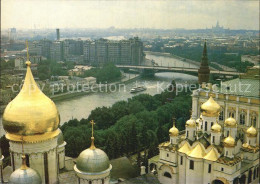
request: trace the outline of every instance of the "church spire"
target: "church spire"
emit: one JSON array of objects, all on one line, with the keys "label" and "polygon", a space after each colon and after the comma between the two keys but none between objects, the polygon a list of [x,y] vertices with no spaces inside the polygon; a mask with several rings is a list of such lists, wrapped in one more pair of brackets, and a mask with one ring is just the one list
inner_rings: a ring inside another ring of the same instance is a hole
[{"label": "church spire", "polygon": [[208,64],[207,50],[207,46],[206,41],[205,39],[204,45],[202,57],[200,67],[198,71],[198,76],[199,84],[202,84],[203,82],[208,83],[209,81],[209,76],[210,72]]}]

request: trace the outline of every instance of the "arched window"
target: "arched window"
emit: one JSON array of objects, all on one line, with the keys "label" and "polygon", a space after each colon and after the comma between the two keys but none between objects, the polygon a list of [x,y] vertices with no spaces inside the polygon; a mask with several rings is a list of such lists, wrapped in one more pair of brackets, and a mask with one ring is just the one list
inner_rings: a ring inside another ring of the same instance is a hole
[{"label": "arched window", "polygon": [[229,112],[229,117],[235,118],[234,117],[234,113],[235,115],[234,111],[230,111],[232,112]]},{"label": "arched window", "polygon": [[169,172],[165,172],[164,175],[165,177],[172,178],[171,174]]},{"label": "arched window", "polygon": [[253,115],[251,118],[251,125],[255,127],[256,127],[256,118],[257,120],[256,116]]},{"label": "arched window", "polygon": [[229,135],[229,131],[227,131],[227,138]]},{"label": "arched window", "polygon": [[243,110],[242,113],[240,115],[240,124],[243,125],[245,124],[245,114]]},{"label": "arched window", "polygon": [[189,135],[189,131],[187,131],[187,138]]},{"label": "arched window", "polygon": [[224,119],[224,111],[222,107],[219,115],[219,120],[223,121]]},{"label": "arched window", "polygon": [[206,132],[207,130],[207,121],[205,121],[205,128],[204,128]]},{"label": "arched window", "polygon": [[212,127],[214,123],[212,121],[211,123],[211,127]]},{"label": "arched window", "polygon": [[215,141],[215,136],[213,136],[212,138],[212,142],[214,145]]}]

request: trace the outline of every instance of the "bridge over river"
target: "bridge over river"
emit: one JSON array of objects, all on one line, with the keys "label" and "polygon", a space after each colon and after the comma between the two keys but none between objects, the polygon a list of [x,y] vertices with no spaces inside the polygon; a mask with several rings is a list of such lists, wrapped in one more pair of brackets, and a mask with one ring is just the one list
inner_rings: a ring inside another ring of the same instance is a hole
[{"label": "bridge over river", "polygon": [[[123,69],[133,69],[141,71],[146,70],[154,71],[155,73],[158,72],[168,72],[185,73],[195,75],[199,74],[198,73],[198,68],[194,68],[180,67],[175,67],[157,66],[150,66],[140,65],[136,66],[130,65],[116,65],[118,68]],[[225,71],[215,70],[211,70],[210,73],[214,75],[223,76],[238,76],[243,73],[238,72],[234,71]]]}]

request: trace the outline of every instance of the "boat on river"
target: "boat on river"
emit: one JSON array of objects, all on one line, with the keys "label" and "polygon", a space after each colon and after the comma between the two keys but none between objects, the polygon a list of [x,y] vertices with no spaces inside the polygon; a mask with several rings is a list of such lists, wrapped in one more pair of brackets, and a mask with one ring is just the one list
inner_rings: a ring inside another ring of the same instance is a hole
[{"label": "boat on river", "polygon": [[132,88],[130,91],[130,93],[135,93],[139,92],[144,91],[147,89],[145,86],[139,86]]}]

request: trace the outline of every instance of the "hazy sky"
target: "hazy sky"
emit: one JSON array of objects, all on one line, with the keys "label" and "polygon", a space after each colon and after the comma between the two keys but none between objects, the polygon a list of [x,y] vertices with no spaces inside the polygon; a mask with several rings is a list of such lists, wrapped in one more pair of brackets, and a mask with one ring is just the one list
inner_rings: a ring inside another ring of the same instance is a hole
[{"label": "hazy sky", "polygon": [[234,1],[226,0],[184,0],[180,1],[174,0],[169,1],[165,0],[109,0],[105,1],[91,0],[2,0],[1,13],[1,25],[3,29],[12,27],[21,28],[97,28],[105,28],[113,26],[117,28],[161,28],[165,29],[178,28],[185,28],[189,29],[200,28],[210,28],[219,20],[220,24],[227,28],[236,29],[259,29],[259,0]]}]

